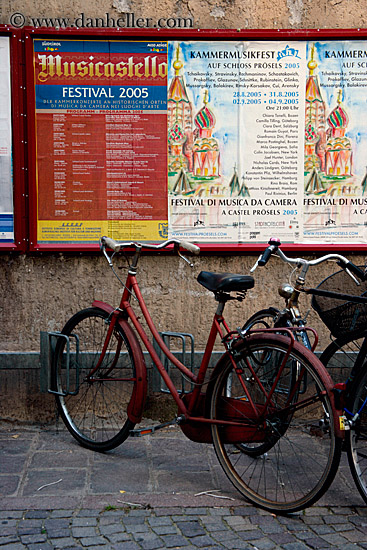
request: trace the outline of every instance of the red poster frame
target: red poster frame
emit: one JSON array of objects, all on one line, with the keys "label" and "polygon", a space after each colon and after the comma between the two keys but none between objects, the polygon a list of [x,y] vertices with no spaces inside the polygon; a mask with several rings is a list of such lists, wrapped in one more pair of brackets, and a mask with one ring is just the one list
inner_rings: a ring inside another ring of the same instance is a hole
[{"label": "red poster frame", "polygon": [[5,25],[0,25],[0,36],[9,36],[10,50],[11,103],[12,148],[13,164],[13,197],[14,231],[14,241],[6,243],[0,242],[0,252],[16,251],[23,252],[27,249],[27,234],[28,230],[27,209],[27,205],[28,193],[26,189],[26,175],[27,169],[26,158],[25,135],[26,114],[24,96],[25,88],[24,75],[24,53],[22,32]]},{"label": "red poster frame", "polygon": [[[77,252],[89,251],[93,252],[98,250],[98,244],[73,244],[63,243],[41,244],[37,242],[37,202],[36,167],[35,120],[35,101],[33,63],[33,38],[55,39],[57,37],[62,38],[103,40],[114,39],[161,40],[231,40],[235,39],[248,40],[294,40],[303,41],[327,39],[331,40],[360,39],[367,39],[367,29],[309,29],[305,30],[291,29],[261,29],[251,30],[239,29],[235,30],[217,29],[186,29],[182,30],[172,29],[81,29],[69,28],[65,29],[35,28],[25,27],[23,31],[25,47],[26,85],[27,90],[26,99],[28,130],[28,149],[29,209],[29,230],[30,234],[29,247],[31,251],[46,252],[44,251]],[[318,252],[332,251],[366,252],[367,244],[359,243],[345,243],[341,244],[321,243],[283,244],[284,249],[289,251]],[[248,243],[237,243],[199,243],[202,251],[209,254],[224,253],[249,253],[264,249],[264,244]]]}]

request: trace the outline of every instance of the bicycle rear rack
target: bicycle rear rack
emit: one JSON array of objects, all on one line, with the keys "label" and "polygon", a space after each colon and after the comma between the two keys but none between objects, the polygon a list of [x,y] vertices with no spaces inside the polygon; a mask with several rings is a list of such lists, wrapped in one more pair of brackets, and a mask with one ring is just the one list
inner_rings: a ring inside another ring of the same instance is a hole
[{"label": "bicycle rear rack", "polygon": [[[64,397],[68,395],[76,395],[79,390],[79,340],[78,336],[74,334],[66,335],[59,332],[41,332],[41,369],[44,373],[41,379],[41,386],[45,384],[45,380],[47,380],[47,392],[51,394],[58,395]],[[65,339],[65,345],[63,351],[63,359],[65,372],[65,376],[63,378],[63,385],[65,385],[61,392],[51,388],[51,371],[53,367],[55,359],[55,354],[58,338]],[[70,377],[71,354],[74,358],[73,364],[75,372],[74,388],[72,392],[69,385],[71,384]],[[71,352],[70,347],[70,338],[75,339],[75,351]]]},{"label": "bicycle rear rack", "polygon": [[[172,340],[178,341],[181,345],[178,351],[173,352],[186,367],[194,373],[194,338],[192,334],[167,331],[159,333],[166,346],[170,349]],[[163,364],[165,369],[171,378],[175,379],[175,375],[179,375],[181,379],[181,394],[188,393],[193,390],[193,385],[186,379],[163,353],[155,339],[153,343],[154,348]],[[159,391],[163,393],[170,393],[166,385],[161,378],[156,368],[153,368],[152,375],[152,387],[153,391]],[[189,346],[189,351],[186,350]],[[189,384],[189,389],[186,388]],[[176,386],[178,389],[178,382]]]}]

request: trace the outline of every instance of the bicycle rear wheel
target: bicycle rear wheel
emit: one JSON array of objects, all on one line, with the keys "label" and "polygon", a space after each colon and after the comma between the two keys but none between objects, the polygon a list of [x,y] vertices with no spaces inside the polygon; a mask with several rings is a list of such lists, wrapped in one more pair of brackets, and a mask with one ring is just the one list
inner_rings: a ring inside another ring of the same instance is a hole
[{"label": "bicycle rear wheel", "polygon": [[77,313],[67,322],[62,333],[70,338],[69,368],[66,367],[67,358],[66,339],[60,337],[56,346],[55,357],[52,373],[52,385],[54,390],[58,392],[55,396],[58,410],[68,430],[84,446],[95,451],[107,451],[121,444],[128,436],[135,424],[128,419],[127,408],[133,394],[136,379],[134,359],[129,340],[120,325],[116,324],[103,360],[97,371],[93,372],[100,358],[110,323],[108,313],[98,308],[88,308]]},{"label": "bicycle rear wheel", "polygon": [[[328,393],[332,386],[330,378],[320,370],[321,365],[313,354],[297,343],[287,357],[289,339],[281,335],[257,334],[238,342],[234,348],[235,370],[231,361],[227,360],[214,385],[211,402],[211,419],[243,422],[243,426],[231,427],[219,424],[212,425],[212,436],[217,457],[227,476],[241,494],[254,504],[277,513],[286,513],[298,511],[317,501],[329,487],[336,473],[340,459],[342,439],[335,437],[333,409]],[[263,454],[247,452],[250,444],[265,445]],[[302,383],[307,375],[307,389]],[[246,445],[245,450],[241,450],[242,443]],[[228,396],[229,386],[232,392]]]},{"label": "bicycle rear wheel", "polygon": [[274,328],[275,319],[279,313],[280,313],[278,309],[271,307],[264,309],[258,311],[249,318],[247,319],[242,328],[242,331],[247,330],[256,329],[260,329]]},{"label": "bicycle rear wheel", "polygon": [[367,336],[367,331],[365,329],[351,334],[346,333],[344,336],[336,338],[324,350],[320,357],[321,362],[326,366],[330,375],[335,383],[344,382],[348,379],[355,364],[357,359],[358,358],[358,362],[362,365],[365,359],[365,354],[363,350],[362,353],[363,357],[358,357],[362,346],[364,341]]},{"label": "bicycle rear wheel", "polygon": [[367,364],[365,364],[363,369],[359,373],[354,382],[349,393],[348,409],[353,416],[359,413],[351,430],[348,431],[346,440],[347,446],[348,459],[352,475],[359,492],[363,499],[367,504],[367,405]]}]

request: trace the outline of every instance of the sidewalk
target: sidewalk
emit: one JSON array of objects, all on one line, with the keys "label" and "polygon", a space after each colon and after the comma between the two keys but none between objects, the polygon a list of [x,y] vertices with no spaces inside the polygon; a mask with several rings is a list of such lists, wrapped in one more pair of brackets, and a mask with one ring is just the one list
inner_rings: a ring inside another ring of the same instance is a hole
[{"label": "sidewalk", "polygon": [[367,548],[367,508],[355,488],[344,456],[337,478],[325,496],[314,506],[290,517],[278,517],[247,504],[227,480],[216,459],[212,446],[194,443],[185,438],[178,427],[162,430],[151,436],[129,439],[115,450],[103,455],[81,448],[59,421],[57,426],[47,428],[0,425],[0,549],[103,548],[110,549],[207,548],[280,549],[293,550],[337,548],[345,550]]}]

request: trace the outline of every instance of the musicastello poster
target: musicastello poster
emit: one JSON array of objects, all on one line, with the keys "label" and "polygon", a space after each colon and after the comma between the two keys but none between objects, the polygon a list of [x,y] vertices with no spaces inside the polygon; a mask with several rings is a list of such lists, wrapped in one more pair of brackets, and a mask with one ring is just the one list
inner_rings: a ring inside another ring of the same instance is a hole
[{"label": "musicastello poster", "polygon": [[35,95],[36,99],[37,176],[38,207],[37,218],[38,242],[96,243],[104,233],[120,240],[160,240],[167,232],[167,133],[166,113],[167,93],[167,45],[148,42],[55,40],[34,40]]}]

